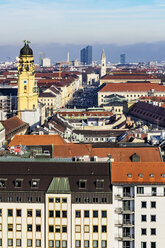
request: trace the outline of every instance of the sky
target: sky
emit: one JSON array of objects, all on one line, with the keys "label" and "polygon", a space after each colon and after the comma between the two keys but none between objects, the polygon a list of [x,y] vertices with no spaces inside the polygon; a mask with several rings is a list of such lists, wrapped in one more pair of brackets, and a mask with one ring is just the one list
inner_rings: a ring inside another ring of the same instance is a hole
[{"label": "sky", "polygon": [[62,45],[69,44],[110,44],[115,44],[120,46],[127,45],[131,45],[137,43],[152,43],[160,41],[165,41],[165,0],[0,0],[0,32],[1,36],[0,41],[0,45],[15,45],[22,44],[23,39],[29,40],[34,44],[49,44],[58,43]]}]

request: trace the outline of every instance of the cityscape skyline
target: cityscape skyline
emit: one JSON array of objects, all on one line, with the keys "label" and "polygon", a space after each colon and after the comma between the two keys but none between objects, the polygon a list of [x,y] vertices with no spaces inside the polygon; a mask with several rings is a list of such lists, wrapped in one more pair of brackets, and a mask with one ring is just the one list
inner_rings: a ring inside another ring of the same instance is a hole
[{"label": "cityscape skyline", "polygon": [[60,1],[44,0],[19,0],[16,2],[12,0],[0,0],[0,19],[3,24],[1,28],[1,45],[8,44],[19,44],[23,39],[27,39],[34,43],[44,44],[48,43],[73,44],[84,44],[103,43],[107,44],[112,43],[120,45],[125,45],[143,42],[148,42],[150,43],[165,40],[165,35],[162,31],[165,27],[165,19],[164,15],[165,5],[163,0],[154,0],[134,1],[128,0],[115,2],[114,0],[110,1],[106,0],[100,1],[88,0],[64,0]]}]

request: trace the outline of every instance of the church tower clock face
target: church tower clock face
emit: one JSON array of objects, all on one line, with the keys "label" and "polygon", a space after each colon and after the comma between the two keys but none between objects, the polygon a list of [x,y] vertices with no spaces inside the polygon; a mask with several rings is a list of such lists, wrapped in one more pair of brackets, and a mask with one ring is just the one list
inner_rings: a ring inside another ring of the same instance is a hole
[{"label": "church tower clock face", "polygon": [[36,109],[37,109],[38,101],[38,91],[37,86],[35,82],[35,70],[33,52],[29,45],[30,41],[24,41],[24,45],[22,49],[20,50],[20,54],[19,58],[20,58],[18,69],[18,96],[17,94],[18,100],[18,115],[21,119],[21,111],[30,111]]}]

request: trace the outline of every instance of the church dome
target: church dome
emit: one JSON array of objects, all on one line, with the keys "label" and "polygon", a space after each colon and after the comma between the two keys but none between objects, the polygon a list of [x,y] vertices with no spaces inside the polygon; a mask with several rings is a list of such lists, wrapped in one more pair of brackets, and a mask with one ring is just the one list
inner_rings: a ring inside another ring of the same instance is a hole
[{"label": "church dome", "polygon": [[28,56],[33,56],[33,51],[29,46],[29,44],[25,42],[24,46],[20,51],[20,57],[23,56],[30,55]]}]

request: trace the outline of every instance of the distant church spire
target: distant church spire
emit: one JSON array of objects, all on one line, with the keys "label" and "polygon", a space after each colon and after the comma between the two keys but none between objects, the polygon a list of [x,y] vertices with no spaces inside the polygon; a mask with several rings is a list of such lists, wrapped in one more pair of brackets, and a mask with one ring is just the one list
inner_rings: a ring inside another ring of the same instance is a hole
[{"label": "distant church spire", "polygon": [[101,70],[100,75],[101,77],[105,75],[106,75],[106,58],[105,53],[103,48],[101,56]]}]

